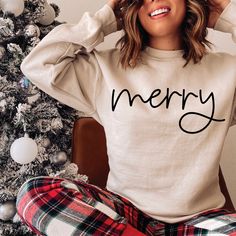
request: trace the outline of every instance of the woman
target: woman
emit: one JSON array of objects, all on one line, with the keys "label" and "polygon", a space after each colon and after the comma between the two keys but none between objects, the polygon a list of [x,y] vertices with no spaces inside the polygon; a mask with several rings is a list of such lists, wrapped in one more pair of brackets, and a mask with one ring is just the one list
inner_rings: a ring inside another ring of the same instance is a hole
[{"label": "woman", "polygon": [[[94,186],[70,180],[46,177],[40,177],[29,180],[20,189],[17,200],[18,212],[24,222],[34,231],[44,235],[204,235],[208,234],[223,235],[236,235],[235,219],[236,215],[223,209],[225,200],[218,183],[218,176],[220,155],[228,128],[235,123],[234,110],[234,100],[236,76],[236,57],[222,53],[212,53],[207,50],[209,43],[206,39],[206,26],[222,31],[231,33],[236,42],[236,4],[227,0],[215,0],[210,3],[204,0],[145,0],[141,1],[129,0],[111,0],[95,14],[85,13],[79,23],[74,25],[64,24],[57,27],[44,38],[25,59],[21,67],[24,74],[38,87],[60,101],[91,116],[103,125],[106,135],[110,169],[106,190],[102,190]],[[104,37],[118,29],[123,29],[125,33],[119,42],[122,47],[98,52],[95,47],[103,41]]]}]

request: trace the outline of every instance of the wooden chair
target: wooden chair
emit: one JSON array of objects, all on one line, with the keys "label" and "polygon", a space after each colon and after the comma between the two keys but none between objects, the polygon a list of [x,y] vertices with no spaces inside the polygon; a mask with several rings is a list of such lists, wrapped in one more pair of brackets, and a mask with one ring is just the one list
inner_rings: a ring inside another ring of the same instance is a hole
[{"label": "wooden chair", "polygon": [[[96,120],[91,117],[83,117],[75,121],[73,130],[72,149],[72,162],[77,164],[79,168],[79,173],[87,175],[89,178],[89,182],[102,188],[106,187],[106,183],[109,171],[108,160],[105,135],[103,127]],[[226,201],[225,208],[232,211],[236,211],[235,210],[226,185],[221,169],[219,171],[219,177],[221,190],[225,197]]]}]

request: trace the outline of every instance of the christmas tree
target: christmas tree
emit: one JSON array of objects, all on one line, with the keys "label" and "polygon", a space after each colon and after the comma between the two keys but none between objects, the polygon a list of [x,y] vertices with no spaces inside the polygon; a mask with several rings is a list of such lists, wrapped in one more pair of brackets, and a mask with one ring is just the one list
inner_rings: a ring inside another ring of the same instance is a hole
[{"label": "christmas tree", "polygon": [[79,115],[76,111],[62,104],[45,94],[32,84],[29,81],[20,70],[20,65],[25,56],[37,45],[44,36],[60,23],[55,20],[59,13],[59,9],[57,5],[47,3],[46,0],[0,0],[0,100],[0,123],[1,127],[0,134],[0,235],[6,236],[15,235],[33,235],[26,226],[21,223],[19,217],[16,212],[15,203],[17,193],[21,185],[28,179],[33,177],[42,175],[53,176],[62,175],[73,178],[87,178],[76,173],[79,169],[75,165],[70,163],[71,145],[71,138],[73,122]]}]

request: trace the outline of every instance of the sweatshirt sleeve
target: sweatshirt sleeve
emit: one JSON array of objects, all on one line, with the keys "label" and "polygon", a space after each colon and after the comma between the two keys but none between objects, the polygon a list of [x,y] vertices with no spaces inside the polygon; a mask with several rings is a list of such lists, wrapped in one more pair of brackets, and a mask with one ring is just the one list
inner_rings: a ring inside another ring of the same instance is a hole
[{"label": "sweatshirt sleeve", "polygon": [[89,115],[95,112],[96,108],[95,103],[97,89],[101,75],[99,64],[95,56],[96,46],[103,41],[105,36],[117,30],[117,24],[113,9],[107,3],[93,15],[88,12],[84,13],[80,21],[76,24],[63,24],[56,27],[46,36],[42,39],[40,43],[26,56],[21,65],[21,70],[26,77],[41,90],[63,103],[73,108],[83,112]]},{"label": "sweatshirt sleeve", "polygon": [[[214,29],[220,31],[227,33],[230,33],[232,36],[233,41],[236,43],[236,3],[232,1],[226,6],[226,7],[223,12],[222,12],[215,25]],[[236,125],[236,88],[232,106],[232,110],[230,120],[229,126],[231,126]]]},{"label": "sweatshirt sleeve", "polygon": [[235,15],[236,9],[236,3],[232,1],[226,6],[226,7],[223,12],[222,12],[215,25],[214,29],[220,31],[227,33],[231,33],[232,37],[232,38],[236,44],[236,13]]}]

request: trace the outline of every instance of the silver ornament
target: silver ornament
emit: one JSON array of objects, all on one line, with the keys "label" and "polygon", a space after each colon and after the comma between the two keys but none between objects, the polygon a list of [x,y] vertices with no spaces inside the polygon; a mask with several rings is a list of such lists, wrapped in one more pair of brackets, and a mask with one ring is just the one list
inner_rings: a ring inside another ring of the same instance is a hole
[{"label": "silver ornament", "polygon": [[15,216],[16,212],[16,206],[14,201],[8,201],[0,205],[0,219],[4,221],[6,221],[10,220]]},{"label": "silver ornament", "polygon": [[60,151],[62,152],[58,152],[57,155],[53,156],[52,160],[51,160],[53,164],[58,165],[64,165],[67,161],[68,157],[66,152]]},{"label": "silver ornament", "polygon": [[46,26],[52,24],[54,21],[56,17],[56,14],[54,9],[51,5],[46,2],[44,7],[43,16],[40,17],[39,22],[41,24]]}]

